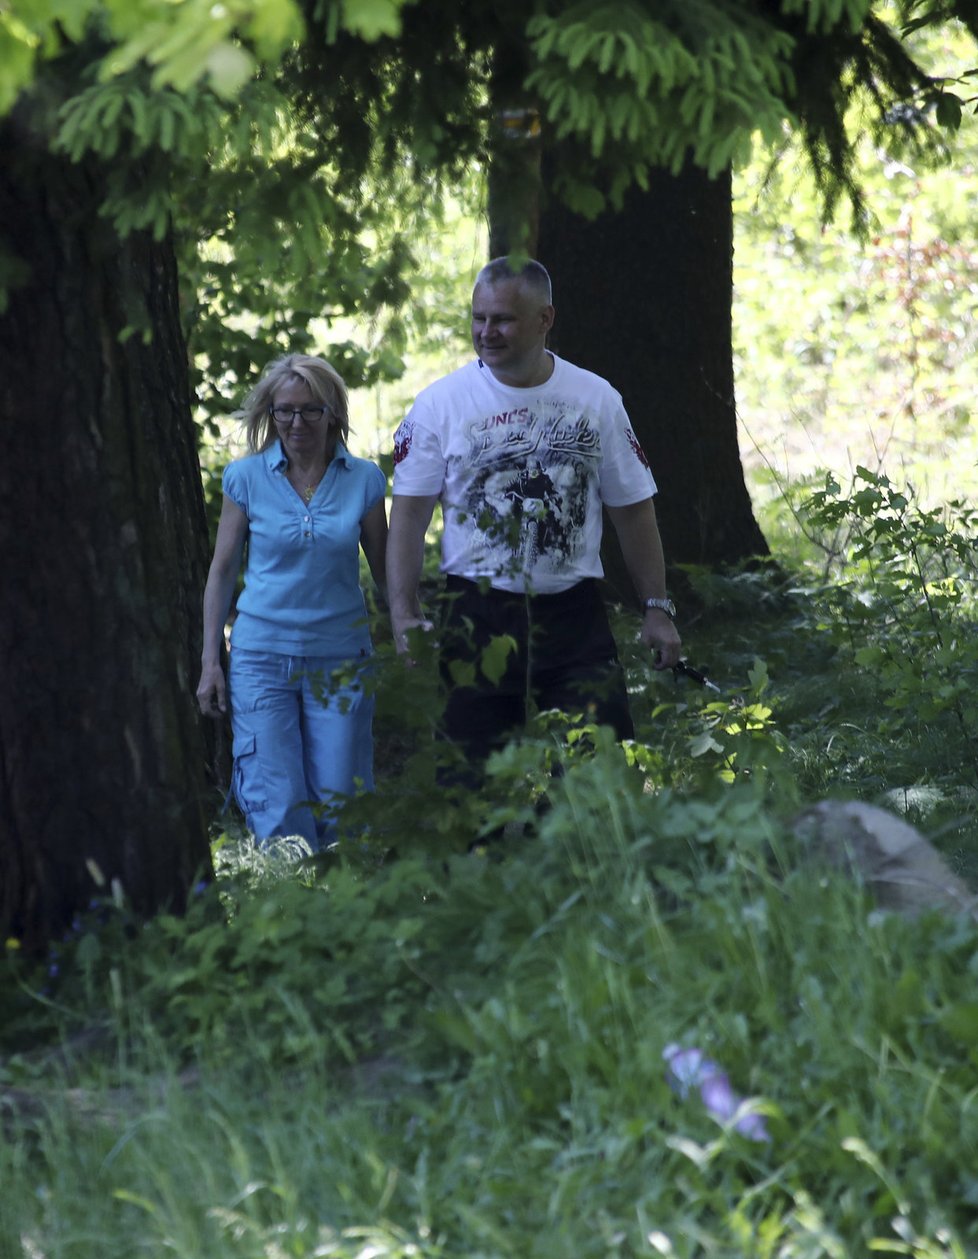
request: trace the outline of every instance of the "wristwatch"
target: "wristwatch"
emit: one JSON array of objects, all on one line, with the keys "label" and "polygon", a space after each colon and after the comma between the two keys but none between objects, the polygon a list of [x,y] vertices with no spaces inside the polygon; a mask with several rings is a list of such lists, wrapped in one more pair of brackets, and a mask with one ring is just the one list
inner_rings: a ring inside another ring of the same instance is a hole
[{"label": "wristwatch", "polygon": [[670,618],[675,618],[676,614],[676,608],[671,599],[665,598],[649,598],[644,601],[644,608],[647,610],[656,609],[664,611]]}]

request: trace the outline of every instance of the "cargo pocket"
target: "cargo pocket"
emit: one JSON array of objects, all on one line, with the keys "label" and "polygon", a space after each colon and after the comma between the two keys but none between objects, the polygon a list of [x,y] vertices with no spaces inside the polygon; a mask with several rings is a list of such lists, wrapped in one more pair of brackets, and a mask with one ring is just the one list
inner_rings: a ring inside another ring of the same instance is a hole
[{"label": "cargo pocket", "polygon": [[237,804],[247,819],[268,807],[266,784],[257,753],[257,738],[254,731],[240,731],[233,737],[232,752],[233,759],[232,790]]}]

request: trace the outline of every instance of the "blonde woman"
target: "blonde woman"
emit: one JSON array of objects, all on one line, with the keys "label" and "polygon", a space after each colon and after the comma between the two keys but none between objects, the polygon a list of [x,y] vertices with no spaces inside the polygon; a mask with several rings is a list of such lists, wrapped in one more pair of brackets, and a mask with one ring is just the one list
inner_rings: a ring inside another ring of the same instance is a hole
[{"label": "blonde woman", "polygon": [[[372,649],[359,573],[360,547],[382,596],[387,534],[386,479],[379,467],[348,452],[348,398],[342,378],[322,358],[293,354],[272,361],[241,409],[250,455],[229,464],[224,473],[222,511],[204,596],[202,669],[196,697],[204,714],[217,719],[230,708],[233,734],[233,792],[259,844],[276,836],[299,835],[316,851],[328,845],[335,833],[334,809],[350,793],[373,789],[372,696],[362,685]],[[227,685],[221,665],[222,638],[247,542],[244,586],[236,605]]]}]

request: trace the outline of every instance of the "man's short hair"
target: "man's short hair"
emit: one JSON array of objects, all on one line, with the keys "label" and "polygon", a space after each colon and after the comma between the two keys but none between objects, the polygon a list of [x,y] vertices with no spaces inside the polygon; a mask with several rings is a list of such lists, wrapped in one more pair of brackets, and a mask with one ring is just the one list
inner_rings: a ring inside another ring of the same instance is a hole
[{"label": "man's short hair", "polygon": [[552,286],[550,276],[543,264],[533,259],[527,259],[518,269],[511,266],[509,257],[504,256],[492,260],[481,269],[476,279],[476,285],[482,283],[493,285],[515,278],[521,280],[544,305],[552,305]]}]

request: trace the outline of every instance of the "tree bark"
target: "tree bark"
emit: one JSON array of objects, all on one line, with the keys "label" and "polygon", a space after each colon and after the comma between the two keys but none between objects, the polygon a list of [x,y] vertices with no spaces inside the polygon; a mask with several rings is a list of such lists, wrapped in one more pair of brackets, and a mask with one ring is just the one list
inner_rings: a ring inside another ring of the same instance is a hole
[{"label": "tree bark", "polygon": [[94,163],[73,164],[52,155],[21,109],[0,126],[5,171],[0,179],[0,240],[28,269],[0,316],[0,407],[6,442],[0,466],[0,547],[4,563],[0,630],[0,931],[33,948],[61,933],[72,917],[117,883],[134,913],[144,917],[165,906],[179,912],[195,879],[209,870],[208,817],[213,813],[206,741],[193,696],[199,659],[200,597],[207,560],[207,536],[189,397],[186,351],[180,328],[173,244],[137,233],[121,240],[99,214],[104,172]]},{"label": "tree bark", "polygon": [[488,197],[489,239],[489,259],[510,255],[535,257],[539,225],[541,182],[541,124],[537,108],[528,97],[523,84],[529,69],[525,39],[521,30],[518,35],[502,32],[493,53],[490,85],[491,124],[489,135]]},{"label": "tree bark", "polygon": [[[691,165],[676,178],[665,171],[653,172],[648,192],[632,186],[620,211],[608,211],[591,222],[572,212],[550,195],[541,216],[538,256],[552,273],[557,320],[550,342],[558,354],[609,379],[619,390],[660,489],[655,503],[669,565],[728,566],[769,552],[754,518],[738,450],[732,351],[732,283],[733,223],[729,171],[714,180]],[[615,593],[631,599],[631,589],[610,530],[606,530],[605,568]]]}]

